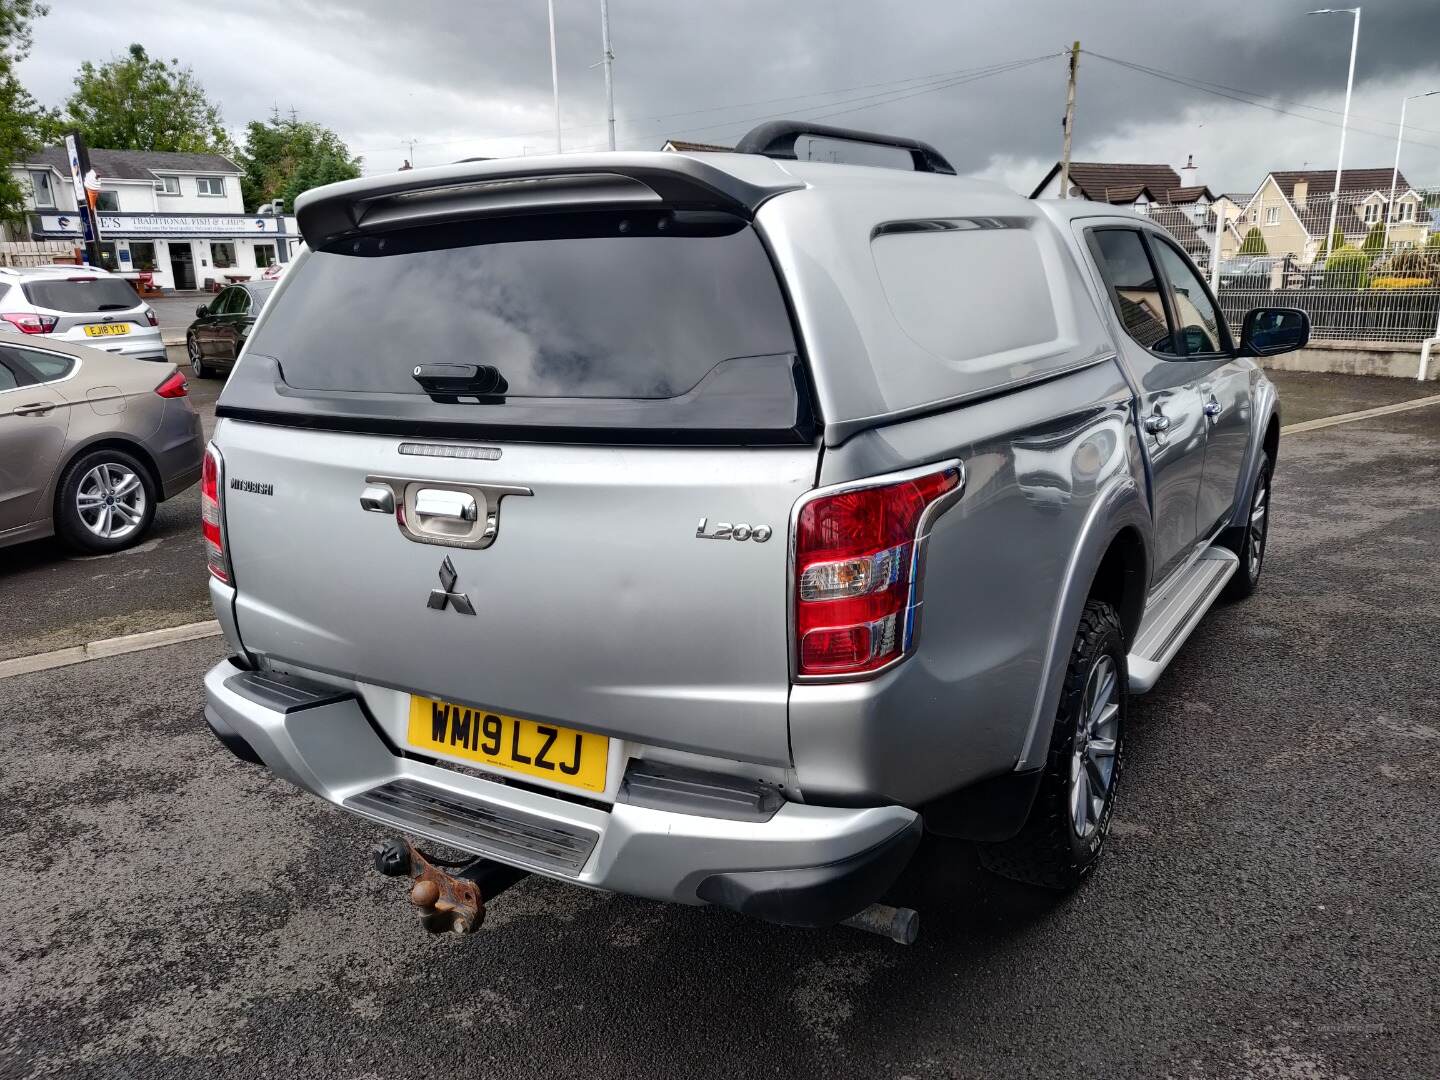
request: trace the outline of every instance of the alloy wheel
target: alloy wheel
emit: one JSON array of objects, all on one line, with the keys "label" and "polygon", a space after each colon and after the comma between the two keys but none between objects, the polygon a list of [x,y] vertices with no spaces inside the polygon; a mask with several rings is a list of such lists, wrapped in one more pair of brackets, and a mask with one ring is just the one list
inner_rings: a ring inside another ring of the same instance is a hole
[{"label": "alloy wheel", "polygon": [[1248,558],[1247,571],[1252,582],[1258,578],[1263,560],[1268,531],[1268,499],[1269,477],[1268,471],[1263,471],[1257,480],[1248,522]]},{"label": "alloy wheel", "polygon": [[203,376],[204,366],[198,343],[193,336],[187,338],[186,348],[189,361],[193,371],[198,377]]},{"label": "alloy wheel", "polygon": [[1082,839],[1091,837],[1099,827],[1109,795],[1114,783],[1119,731],[1119,686],[1118,669],[1113,657],[1107,654],[1098,658],[1087,677],[1073,744],[1069,792],[1072,823],[1076,835]]},{"label": "alloy wheel", "polygon": [[76,490],[75,503],[80,520],[91,533],[103,539],[114,540],[126,537],[139,528],[145,517],[146,493],[140,477],[127,466],[112,462],[96,465],[84,474]]}]

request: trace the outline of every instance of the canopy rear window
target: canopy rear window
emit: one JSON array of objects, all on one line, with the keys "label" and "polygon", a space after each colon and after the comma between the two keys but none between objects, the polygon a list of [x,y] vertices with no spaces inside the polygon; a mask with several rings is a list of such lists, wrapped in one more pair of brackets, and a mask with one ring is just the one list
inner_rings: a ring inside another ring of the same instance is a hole
[{"label": "canopy rear window", "polygon": [[139,297],[129,283],[122,279],[96,277],[29,281],[22,283],[21,288],[28,301],[38,307],[54,311],[77,313],[130,310],[142,305]]},{"label": "canopy rear window", "polygon": [[[760,239],[745,221],[719,212],[655,211],[554,215],[406,230],[344,241],[311,253],[296,266],[250,339],[246,356],[221,403],[223,416],[260,401],[260,379],[273,379],[277,393],[269,409],[325,415],[324,426],[346,426],[340,415],[386,423],[386,430],[408,430],[426,424],[578,428],[623,426],[652,431],[794,429],[809,409],[788,310],[774,270]],[[428,391],[415,376],[417,366],[489,365],[503,378],[504,394],[489,398],[454,398]]]}]

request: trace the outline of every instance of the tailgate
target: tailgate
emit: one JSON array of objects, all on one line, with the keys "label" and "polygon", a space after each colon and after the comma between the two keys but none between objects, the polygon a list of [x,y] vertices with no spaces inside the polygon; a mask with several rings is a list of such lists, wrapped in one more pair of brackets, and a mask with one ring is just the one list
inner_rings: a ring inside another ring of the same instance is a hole
[{"label": "tailgate", "polygon": [[[241,423],[224,420],[216,440],[225,460],[227,542],[235,580],[238,629],[247,649],[265,656],[427,696],[652,744],[762,763],[788,764],[787,536],[790,507],[815,482],[816,447],[622,447],[587,445],[486,444],[497,460],[462,460],[400,452],[402,438]],[[472,485],[529,488],[500,500],[495,537],[486,547],[456,547],[416,541],[402,529],[395,514],[362,510],[361,495],[372,477],[410,478],[442,493]],[[719,541],[696,537],[700,518],[772,529],[769,540]],[[464,594],[475,614],[452,602],[436,609],[429,600],[437,588]]]}]

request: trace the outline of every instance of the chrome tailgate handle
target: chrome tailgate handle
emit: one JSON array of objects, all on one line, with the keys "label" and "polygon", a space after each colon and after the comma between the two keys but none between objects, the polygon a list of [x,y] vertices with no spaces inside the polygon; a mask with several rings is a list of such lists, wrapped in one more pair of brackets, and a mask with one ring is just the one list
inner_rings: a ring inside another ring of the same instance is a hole
[{"label": "chrome tailgate handle", "polygon": [[394,493],[388,486],[370,485],[363,490],[360,496],[360,504],[363,510],[371,512],[386,514],[394,514]]},{"label": "chrome tailgate handle", "polygon": [[473,522],[478,519],[478,509],[476,500],[471,494],[452,490],[432,488],[422,488],[415,493],[415,512],[421,518],[440,518],[458,521]]}]

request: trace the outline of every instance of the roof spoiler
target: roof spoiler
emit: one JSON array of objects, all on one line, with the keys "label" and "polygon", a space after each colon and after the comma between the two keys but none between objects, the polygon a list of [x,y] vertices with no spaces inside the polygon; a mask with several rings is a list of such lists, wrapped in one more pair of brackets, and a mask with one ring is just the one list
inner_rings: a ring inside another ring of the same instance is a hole
[{"label": "roof spoiler", "polygon": [[294,210],[301,234],[310,248],[320,248],[344,238],[377,231],[493,215],[507,216],[577,209],[626,206],[721,210],[751,218],[762,203],[777,194],[802,187],[803,183],[774,169],[737,168],[729,171],[684,155],[659,152],[611,153],[467,162],[341,182],[301,194]]},{"label": "roof spoiler", "polygon": [[740,140],[735,149],[736,153],[761,155],[772,158],[790,160],[797,159],[795,144],[801,136],[808,136],[909,150],[914,171],[954,175],[956,170],[931,144],[918,140],[802,121],[778,120],[762,124],[752,129]]}]

